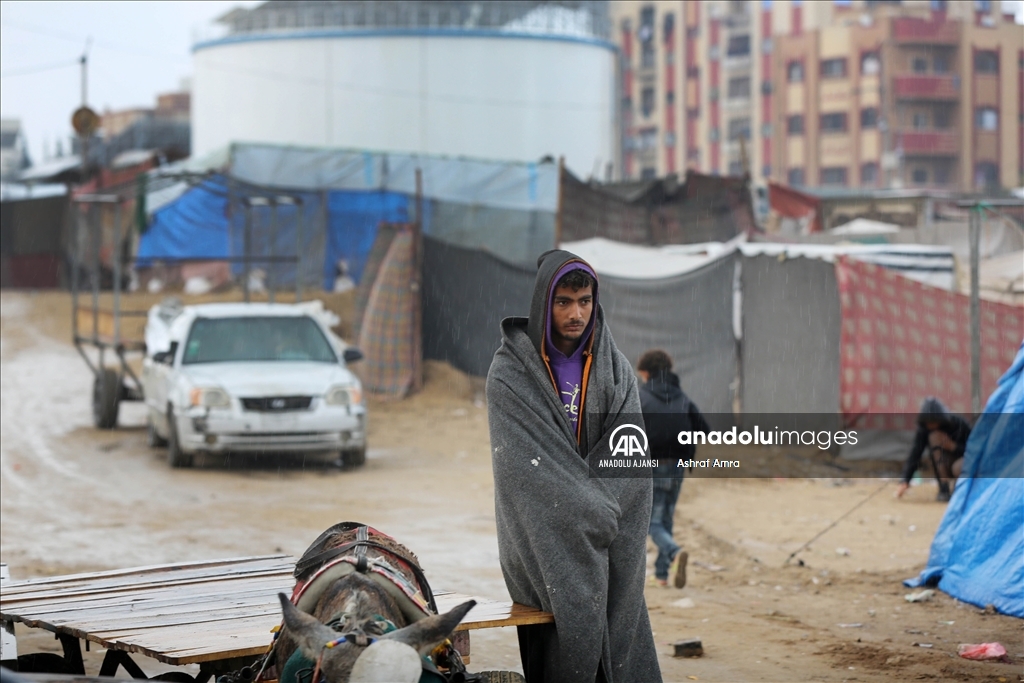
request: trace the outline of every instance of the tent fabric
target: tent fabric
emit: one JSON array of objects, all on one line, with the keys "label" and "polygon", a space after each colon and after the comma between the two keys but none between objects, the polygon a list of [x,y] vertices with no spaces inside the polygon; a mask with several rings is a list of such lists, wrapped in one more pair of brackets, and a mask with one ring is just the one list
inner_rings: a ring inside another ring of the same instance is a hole
[{"label": "tent fabric", "polygon": [[749,233],[756,230],[751,197],[747,182],[745,178],[710,176],[688,171],[682,185],[673,177],[650,181],[608,184],[585,183],[565,170],[562,176],[561,199],[560,241],[569,242],[601,237],[632,244],[686,244],[715,241],[725,242],[742,233]]},{"label": "tent fabric", "polygon": [[781,259],[765,254],[743,258],[741,268],[743,338],[741,348],[742,379],[740,385],[742,412],[754,414],[792,413],[838,413],[840,408],[839,382],[840,362],[839,346],[841,319],[839,294],[833,265],[819,259],[803,258]]},{"label": "tent fabric", "polygon": [[770,210],[782,217],[796,219],[806,226],[802,233],[813,233],[821,231],[820,205],[820,199],[811,195],[800,192],[788,186],[772,182],[768,183]]},{"label": "tent fabric", "polygon": [[[893,424],[893,413],[915,414],[923,396],[936,395],[955,413],[971,414],[969,299],[965,296],[931,287],[908,279],[888,269],[842,256],[835,265],[842,313],[840,372],[841,405],[843,413],[849,417],[865,414],[878,414],[862,424],[879,428],[906,428],[901,424]],[[994,302],[981,301],[982,395],[987,395],[995,389],[1001,370],[1012,362],[1016,348],[1024,337],[1024,309]]]},{"label": "tent fabric", "polygon": [[956,599],[981,607],[992,605],[1001,613],[1024,618],[1024,495],[1024,343],[1018,349],[1013,363],[999,381],[968,441],[964,458],[963,470],[932,543],[927,566],[919,576],[904,582],[908,587],[934,585]]},{"label": "tent fabric", "polygon": [[573,242],[562,243],[561,248],[576,254],[587,261],[601,274],[624,278],[647,279],[656,279],[678,275],[697,269],[727,252],[735,249],[735,244],[714,242],[697,245],[688,245],[681,251],[678,244],[658,247],[622,243],[599,237]]},{"label": "tent fabric", "polygon": [[511,162],[332,148],[309,148],[271,144],[237,143],[231,146],[231,167],[233,175],[241,180],[258,185],[311,190],[376,190],[396,192],[414,196],[417,192],[416,169],[421,171],[423,197],[462,204],[528,211],[556,212],[558,198],[557,164]]},{"label": "tent fabric", "polygon": [[376,190],[372,191],[332,191],[328,193],[326,249],[323,265],[325,290],[330,290],[334,282],[337,262],[343,258],[349,266],[349,274],[356,283],[360,282],[365,263],[380,223],[409,223],[409,197],[401,193]]},{"label": "tent fabric", "polygon": [[679,376],[683,389],[704,413],[732,413],[732,386],[737,374],[735,338],[733,328],[733,281],[738,254],[730,253],[696,270],[677,276],[653,280],[641,280],[603,276],[599,269],[601,303],[617,346],[633,364],[637,363],[641,354],[648,349],[661,348],[674,359],[674,371]]},{"label": "tent fabric", "polygon": [[362,378],[363,387],[369,392],[395,398],[403,398],[412,387],[416,376],[421,370],[414,337],[416,299],[409,285],[414,273],[414,241],[412,228],[406,225],[404,229],[380,234],[383,239],[391,238],[385,254],[371,282],[364,283],[368,288],[366,306],[360,325],[358,345],[364,354]]},{"label": "tent fabric", "polygon": [[898,225],[862,218],[857,218],[845,224],[832,228],[829,232],[834,235],[867,235],[890,234],[898,233],[900,229]]},{"label": "tent fabric", "polygon": [[209,258],[224,259],[230,256],[227,183],[223,176],[213,176],[187,191],[176,200],[155,211],[149,227],[140,239],[137,254],[137,266],[148,267],[156,260],[163,259],[172,260]]}]

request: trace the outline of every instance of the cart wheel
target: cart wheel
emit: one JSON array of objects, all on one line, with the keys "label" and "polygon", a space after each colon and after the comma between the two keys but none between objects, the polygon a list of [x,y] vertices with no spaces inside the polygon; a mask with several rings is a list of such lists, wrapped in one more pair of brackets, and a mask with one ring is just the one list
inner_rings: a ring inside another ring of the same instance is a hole
[{"label": "cart wheel", "polygon": [[192,676],[182,671],[169,671],[152,677],[151,680],[164,681],[171,683],[195,683],[196,679]]},{"label": "cart wheel", "polygon": [[167,461],[171,468],[184,468],[191,467],[193,463],[193,456],[184,452],[180,449],[179,439],[173,415],[169,409],[168,417]]},{"label": "cart wheel", "polygon": [[476,675],[481,683],[525,683],[525,679],[520,673],[509,671],[485,671],[477,674]]},{"label": "cart wheel", "polygon": [[151,418],[147,418],[147,445],[151,448],[162,448],[168,446],[168,441],[159,435],[154,426]]},{"label": "cart wheel", "polygon": [[94,425],[101,429],[113,429],[117,424],[122,381],[117,371],[111,368],[100,368],[99,372],[94,381],[92,403]]},{"label": "cart wheel", "polygon": [[360,448],[356,449],[342,451],[341,457],[342,467],[345,469],[350,469],[365,465],[366,451],[365,446]]}]

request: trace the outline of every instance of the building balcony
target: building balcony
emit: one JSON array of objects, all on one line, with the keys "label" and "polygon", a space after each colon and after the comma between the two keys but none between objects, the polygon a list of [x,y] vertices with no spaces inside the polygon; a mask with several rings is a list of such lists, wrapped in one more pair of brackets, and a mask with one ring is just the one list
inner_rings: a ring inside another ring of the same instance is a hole
[{"label": "building balcony", "polygon": [[894,91],[897,99],[908,100],[957,100],[960,96],[960,85],[958,76],[948,75],[906,75],[894,77]]},{"label": "building balcony", "polygon": [[900,135],[900,143],[904,156],[956,156],[959,151],[959,138],[955,132],[947,131],[902,131]]},{"label": "building balcony", "polygon": [[957,22],[946,21],[944,16],[936,15],[931,19],[925,19],[910,17],[894,18],[893,35],[897,43],[905,44],[956,45],[959,40],[959,28]]}]

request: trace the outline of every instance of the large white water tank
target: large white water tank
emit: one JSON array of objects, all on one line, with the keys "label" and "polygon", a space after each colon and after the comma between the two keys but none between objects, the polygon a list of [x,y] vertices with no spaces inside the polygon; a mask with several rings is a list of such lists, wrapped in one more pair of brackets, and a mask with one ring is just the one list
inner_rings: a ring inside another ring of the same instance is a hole
[{"label": "large white water tank", "polygon": [[545,156],[565,156],[567,165],[580,176],[603,175],[609,163],[618,168],[615,101],[616,49],[607,39],[607,13],[601,2],[387,2],[358,0],[328,3],[268,3],[250,10],[235,10],[222,18],[227,34],[193,46],[192,154],[200,156],[234,142],[261,142],[407,152],[535,162]]}]

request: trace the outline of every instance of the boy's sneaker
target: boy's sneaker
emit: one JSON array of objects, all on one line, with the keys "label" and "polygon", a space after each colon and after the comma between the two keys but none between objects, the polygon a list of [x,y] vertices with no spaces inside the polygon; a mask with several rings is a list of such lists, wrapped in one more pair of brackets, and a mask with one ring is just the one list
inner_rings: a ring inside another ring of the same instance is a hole
[{"label": "boy's sneaker", "polygon": [[680,550],[672,561],[669,570],[669,576],[672,577],[674,587],[680,589],[686,586],[686,567],[688,560],[688,554],[685,550]]}]

